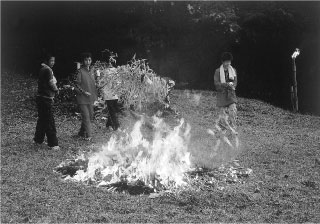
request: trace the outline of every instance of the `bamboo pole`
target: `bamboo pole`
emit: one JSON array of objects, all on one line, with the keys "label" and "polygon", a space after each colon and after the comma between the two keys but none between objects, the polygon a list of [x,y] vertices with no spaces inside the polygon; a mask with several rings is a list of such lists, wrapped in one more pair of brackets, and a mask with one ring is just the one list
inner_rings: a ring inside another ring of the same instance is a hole
[{"label": "bamboo pole", "polygon": [[292,56],[292,60],[293,78],[293,86],[291,86],[291,100],[294,112],[298,112],[299,111],[298,104],[297,85],[296,72],[296,65],[295,61],[296,57],[300,54],[300,50],[297,48],[296,47],[295,51]]},{"label": "bamboo pole", "polygon": [[292,110],[295,111],[294,96],[294,91],[293,86],[294,85],[290,86],[290,92],[291,102]]},{"label": "bamboo pole", "polygon": [[296,67],[295,58],[293,58],[293,88],[294,100],[293,104],[294,102],[294,112],[298,112],[298,103],[297,88],[296,70]]}]

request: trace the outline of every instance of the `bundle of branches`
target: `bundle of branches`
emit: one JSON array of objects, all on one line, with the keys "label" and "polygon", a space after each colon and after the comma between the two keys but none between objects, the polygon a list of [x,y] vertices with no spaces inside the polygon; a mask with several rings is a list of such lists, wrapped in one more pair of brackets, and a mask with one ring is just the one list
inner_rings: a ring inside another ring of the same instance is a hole
[{"label": "bundle of branches", "polygon": [[[95,103],[95,119],[107,117],[108,111],[106,108],[105,100],[118,98],[119,102],[120,110],[127,109],[137,110],[143,112],[163,110],[167,104],[166,99],[169,90],[167,80],[164,78],[157,76],[154,71],[150,68],[145,59],[136,59],[134,55],[127,65],[116,66],[116,62],[117,54],[105,49],[109,54],[109,60],[103,61],[97,61],[93,66],[94,72],[98,75],[96,82],[99,94],[98,99],[99,102]],[[59,105],[59,113],[65,114],[68,113],[77,114],[78,109],[74,102],[75,95],[74,88],[74,73],[67,79],[59,81],[59,87],[60,93],[56,98],[56,104]]]},{"label": "bundle of branches", "polygon": [[156,102],[160,102],[161,104],[165,104],[165,99],[168,93],[167,84],[166,80],[156,75],[146,62],[146,59],[136,59],[135,55],[128,64],[120,66],[114,66],[113,63],[97,61],[94,65],[94,70],[99,76],[97,80],[97,84],[101,98],[104,99],[113,99],[118,97],[119,100],[125,109],[129,109],[140,110],[149,104]]}]

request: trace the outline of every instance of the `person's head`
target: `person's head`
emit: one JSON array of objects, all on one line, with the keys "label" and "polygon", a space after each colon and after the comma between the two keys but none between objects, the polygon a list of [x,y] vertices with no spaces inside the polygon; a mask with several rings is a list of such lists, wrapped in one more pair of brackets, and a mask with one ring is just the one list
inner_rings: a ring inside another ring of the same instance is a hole
[{"label": "person's head", "polygon": [[92,57],[91,53],[87,52],[83,53],[81,55],[82,62],[84,67],[89,67],[91,65],[92,61]]},{"label": "person's head", "polygon": [[231,53],[229,52],[224,52],[221,56],[221,60],[224,68],[226,69],[227,68],[230,66],[233,59],[233,57]]},{"label": "person's head", "polygon": [[45,64],[46,64],[50,67],[52,68],[54,66],[55,62],[55,56],[53,54],[49,53],[47,54],[46,55],[44,59]]}]

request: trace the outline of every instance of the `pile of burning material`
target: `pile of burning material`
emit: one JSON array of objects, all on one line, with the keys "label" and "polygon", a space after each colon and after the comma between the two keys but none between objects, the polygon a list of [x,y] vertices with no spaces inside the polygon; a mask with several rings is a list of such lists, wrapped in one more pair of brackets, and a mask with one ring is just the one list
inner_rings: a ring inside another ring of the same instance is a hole
[{"label": "pile of burning material", "polygon": [[[89,185],[104,186],[109,192],[126,192],[133,195],[138,194],[149,194],[154,192],[154,188],[145,185],[145,183],[139,180],[131,183],[126,180],[125,177],[120,178],[120,180],[115,182],[111,182],[107,185],[102,176],[101,171],[97,170],[96,169],[95,178],[88,178],[83,180],[83,182]],[[54,171],[61,174],[61,178],[65,180],[79,180],[75,177],[80,172],[87,172],[89,164],[89,159],[84,159],[78,158],[76,159],[69,159],[65,162],[61,163],[58,167],[56,167]]]},{"label": "pile of burning material", "polygon": [[[203,168],[194,168],[185,173],[185,182],[188,184],[189,188],[197,188],[202,190],[206,190],[216,188],[223,190],[226,185],[231,184],[242,183],[253,173],[252,169],[240,166],[238,162],[235,160],[227,164],[213,169]],[[89,179],[85,182],[88,184],[97,184],[98,187],[102,187],[111,192],[128,193],[132,195],[151,194],[150,197],[158,197],[167,192],[168,188],[164,188],[163,185],[156,185],[157,180],[154,176],[153,179],[152,184],[147,185],[141,180],[130,182],[124,178],[117,182],[107,184],[101,181]],[[61,174],[63,179],[68,180],[75,180],[74,177],[79,170],[87,171],[88,167],[89,159],[70,159],[65,162],[60,164],[55,170],[56,172]]]},{"label": "pile of burning material", "polygon": [[141,129],[144,123],[143,119],[136,122],[130,135],[124,131],[112,136],[107,144],[100,151],[93,154],[88,157],[82,156],[78,158],[64,162],[55,168],[55,172],[62,174],[65,180],[72,180],[107,188],[113,191],[121,191],[147,193],[171,189],[186,184],[185,179],[186,172],[191,171],[190,154],[187,150],[190,136],[190,126],[181,119],[178,125],[172,129],[160,118],[153,116],[153,131],[149,141],[144,136]]},{"label": "pile of burning material", "polygon": [[203,168],[197,168],[187,174],[190,178],[190,183],[193,187],[197,187],[201,188],[205,186],[210,188],[213,186],[222,189],[228,184],[243,183],[245,179],[252,175],[252,169],[240,166],[238,162],[236,160],[216,168],[211,169]]},{"label": "pile of burning material", "polygon": [[[216,186],[223,182],[226,183],[235,183],[240,182],[245,177],[249,176],[252,170],[241,167],[238,163],[228,164],[215,169],[193,168],[191,165],[191,156],[188,148],[190,141],[190,133],[191,129],[190,125],[185,123],[184,119],[180,119],[175,127],[171,127],[162,119],[155,115],[152,117],[132,113],[133,118],[140,119],[134,123],[132,131],[130,133],[126,131],[120,131],[111,136],[110,140],[99,151],[68,160],[56,167],[54,171],[62,175],[63,180],[74,181],[105,188],[109,191],[126,192],[130,194],[147,194],[180,188],[184,186],[189,187],[192,185],[196,186],[204,183]],[[214,157],[219,152],[223,150],[238,150],[239,146],[239,140],[237,135],[228,136],[226,132],[217,127],[213,130],[209,129],[208,133],[211,137],[213,147],[209,158]]]}]

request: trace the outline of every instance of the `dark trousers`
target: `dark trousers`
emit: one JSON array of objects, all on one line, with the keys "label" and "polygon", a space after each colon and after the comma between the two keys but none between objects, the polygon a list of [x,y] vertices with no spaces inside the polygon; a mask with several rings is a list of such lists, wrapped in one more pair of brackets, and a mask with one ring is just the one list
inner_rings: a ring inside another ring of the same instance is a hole
[{"label": "dark trousers", "polygon": [[81,127],[79,132],[78,135],[82,137],[92,137],[92,125],[91,123],[93,119],[94,110],[93,109],[93,105],[91,104],[79,104],[80,112],[81,112],[82,120]]},{"label": "dark trousers", "polygon": [[56,134],[56,130],[54,117],[53,112],[53,100],[41,97],[37,97],[37,101],[38,117],[34,139],[35,142],[40,144],[44,142],[45,135],[46,137],[47,135],[47,139],[48,145],[49,147],[58,146],[58,140]]},{"label": "dark trousers", "polygon": [[106,125],[106,127],[112,126],[113,130],[116,130],[120,127],[117,115],[118,109],[117,99],[114,100],[106,100],[107,107],[109,114],[108,119]]}]

